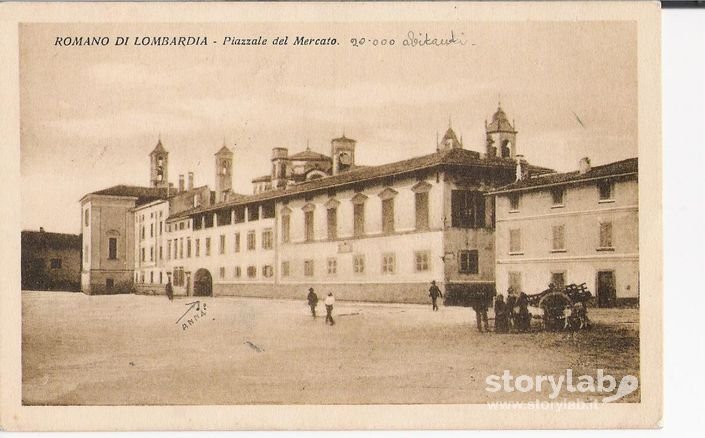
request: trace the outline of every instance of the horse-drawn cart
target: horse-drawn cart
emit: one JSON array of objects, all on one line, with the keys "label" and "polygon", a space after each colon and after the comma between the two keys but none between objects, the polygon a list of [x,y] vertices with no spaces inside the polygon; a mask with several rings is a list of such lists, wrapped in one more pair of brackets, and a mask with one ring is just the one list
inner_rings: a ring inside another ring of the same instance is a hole
[{"label": "horse-drawn cart", "polygon": [[587,316],[587,302],[591,300],[592,295],[584,283],[579,285],[573,284],[568,285],[563,288],[557,288],[552,285],[547,289],[539,293],[531,295],[527,295],[527,299],[530,306],[541,309],[544,329],[553,331],[569,329],[573,330],[588,329],[592,326]]}]

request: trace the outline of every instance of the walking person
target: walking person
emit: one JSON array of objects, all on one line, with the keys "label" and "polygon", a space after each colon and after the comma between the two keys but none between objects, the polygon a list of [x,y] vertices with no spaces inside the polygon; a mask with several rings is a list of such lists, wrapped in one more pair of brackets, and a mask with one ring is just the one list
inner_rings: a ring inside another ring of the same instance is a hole
[{"label": "walking person", "polygon": [[442,299],[443,295],[441,291],[437,286],[435,280],[431,281],[431,286],[429,290],[429,296],[431,297],[432,301],[432,310],[434,311],[438,311],[437,298],[440,296]]},{"label": "walking person", "polygon": [[332,316],[333,306],[335,302],[335,299],[331,291],[329,293],[324,302],[326,307],[326,324],[330,323],[330,325],[334,325],[335,323]]},{"label": "walking person", "polygon": [[168,281],[165,287],[165,291],[168,298],[171,302],[173,299],[173,295],[174,297],[173,291],[173,287],[169,278]]},{"label": "walking person", "polygon": [[313,288],[309,288],[309,292],[307,298],[308,304],[311,310],[311,313],[314,319],[316,318],[316,309],[318,301],[318,297]]}]

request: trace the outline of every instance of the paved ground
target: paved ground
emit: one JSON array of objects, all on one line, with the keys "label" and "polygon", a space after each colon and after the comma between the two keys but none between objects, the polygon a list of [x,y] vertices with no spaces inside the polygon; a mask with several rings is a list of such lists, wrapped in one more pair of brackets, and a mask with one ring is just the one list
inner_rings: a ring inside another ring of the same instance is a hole
[{"label": "paved ground", "polygon": [[[26,404],[77,404],[100,405],[143,404],[239,404],[262,403],[294,404],[421,403],[480,403],[499,400],[536,400],[537,393],[488,393],[485,377],[508,370],[514,375],[563,375],[569,367],[575,375],[594,374],[599,367],[620,379],[625,374],[639,375],[638,310],[590,310],[596,329],[574,335],[564,333],[480,334],[474,329],[474,313],[468,308],[444,307],[434,314],[429,306],[356,303],[338,303],[335,309],[337,323],[333,328],[324,324],[323,318],[311,319],[304,301],[228,298],[205,298],[206,313],[185,330],[176,322],[193,300],[129,295],[111,296],[87,296],[79,293],[23,292],[23,399]],[[565,392],[560,396],[588,400],[594,397]],[[638,402],[638,390],[623,400]]]}]

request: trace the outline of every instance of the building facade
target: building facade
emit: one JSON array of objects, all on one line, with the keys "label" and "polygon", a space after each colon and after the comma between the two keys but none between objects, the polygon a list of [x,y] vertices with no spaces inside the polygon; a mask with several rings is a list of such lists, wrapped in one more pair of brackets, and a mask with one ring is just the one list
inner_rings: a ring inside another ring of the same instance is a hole
[{"label": "building facade", "polygon": [[119,185],[87,194],[81,200],[82,257],[81,264],[81,290],[88,294],[131,293],[137,291],[150,291],[154,293],[163,293],[163,286],[166,282],[164,267],[164,234],[168,216],[196,206],[211,205],[214,194],[205,186],[193,189],[193,173],[189,172],[188,188],[183,175],[179,175],[179,185],[177,189],[168,180],[168,153],[160,140],[149,155],[150,161],[150,186]]},{"label": "building facade", "polygon": [[[331,140],[330,156],[307,150],[290,155],[284,147],[273,148],[271,158],[271,174],[253,179],[253,195],[232,194],[214,203],[171,213],[167,221],[165,268],[177,295],[229,295],[297,298],[309,287],[335,292],[339,299],[404,302],[422,302],[426,300],[429,283],[433,280],[457,294],[471,294],[478,291],[494,290],[494,200],[483,195],[515,180],[517,158],[512,147],[507,147],[509,155],[483,154],[466,149],[450,127],[430,154],[380,166],[363,166],[355,163],[356,141],[345,136]],[[496,133],[497,127],[514,132],[500,107],[488,128],[488,140]],[[550,171],[524,162],[526,168],[537,174]],[[216,172],[221,175],[221,166],[216,163]]]},{"label": "building facade", "polygon": [[593,167],[585,157],[575,172],[547,174],[542,176],[525,178],[490,194],[496,198],[496,284],[498,292],[503,293],[510,287],[530,294],[545,290],[550,283],[560,286],[572,283],[585,283],[595,296],[598,307],[613,307],[617,305],[638,303],[639,291],[638,174],[638,162],[636,158]]},{"label": "building facade", "polygon": [[21,286],[23,290],[40,290],[79,291],[81,284],[81,249],[82,239],[79,235],[45,232],[43,228],[38,231],[21,231]]},{"label": "building facade", "polygon": [[[250,195],[237,193],[231,183],[237,156],[224,145],[214,156],[216,188],[194,187],[192,173],[188,173],[188,184],[180,174],[178,188],[163,179],[168,175],[168,153],[160,141],[150,155],[152,166],[150,187],[118,186],[89,194],[82,199],[83,246],[82,287],[86,293],[112,293],[119,282],[126,291],[160,295],[170,281],[177,296],[236,296],[299,298],[311,286],[323,293],[333,291],[339,299],[396,302],[426,302],[430,281],[435,280],[453,297],[505,290],[510,286],[529,292],[544,290],[548,283],[586,283],[597,291],[603,306],[638,298],[638,224],[636,160],[565,174],[529,164],[516,150],[517,131],[500,107],[486,126],[485,154],[466,149],[450,127],[429,154],[377,166],[358,165],[355,160],[357,141],[344,136],[331,140],[329,156],[307,149],[290,155],[288,149],[277,147],[271,151],[271,174],[254,179]],[[600,199],[598,195],[603,180],[612,184],[611,199]],[[563,187],[563,205],[549,203],[558,187]],[[584,238],[594,231],[597,242]]]}]

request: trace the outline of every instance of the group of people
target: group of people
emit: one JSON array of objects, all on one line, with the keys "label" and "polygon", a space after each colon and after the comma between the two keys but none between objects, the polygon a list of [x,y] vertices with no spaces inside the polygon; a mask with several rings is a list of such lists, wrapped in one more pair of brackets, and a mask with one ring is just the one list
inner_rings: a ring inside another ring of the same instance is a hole
[{"label": "group of people", "polygon": [[[528,297],[523,291],[517,296],[514,291],[510,286],[508,293],[506,303],[502,295],[498,295],[494,302],[495,322],[495,331],[499,333],[507,333],[512,331],[521,332],[526,332],[530,329],[531,315],[528,309]],[[488,310],[491,304],[492,298],[490,297],[479,296],[474,299],[471,304],[476,316],[476,323],[478,331],[483,332],[489,332]],[[438,311],[437,299],[444,296],[434,280],[429,289],[429,295],[432,301],[432,311]]]},{"label": "group of people", "polygon": [[[332,292],[329,292],[327,296],[324,301],[326,309],[326,318],[325,320],[326,324],[335,325],[335,322],[332,316],[333,307],[335,302],[335,299]],[[311,310],[312,317],[315,319],[317,317],[316,312],[316,308],[318,304],[319,299],[313,288],[309,288],[309,292],[307,297],[307,301],[309,306]]]},{"label": "group of people", "polygon": [[[529,301],[527,294],[521,291],[518,295],[511,286],[507,292],[506,302],[503,295],[497,295],[494,301],[495,326],[494,331],[498,333],[522,332],[529,332],[532,316],[528,309]],[[479,332],[489,332],[488,311],[492,301],[492,297],[478,296],[471,304],[476,316],[476,324]],[[567,328],[569,318],[576,321],[580,328],[586,328],[589,324],[585,305],[577,302],[574,307],[566,310],[569,314],[565,319]],[[336,325],[332,315],[335,300],[333,293],[329,292],[324,301],[326,312],[325,323],[331,325]],[[432,302],[432,311],[439,311],[437,302],[438,298],[443,298],[443,293],[433,280],[429,289],[429,296]],[[307,302],[313,318],[317,318],[316,311],[319,299],[313,288],[309,288]]]},{"label": "group of people", "polygon": [[495,314],[495,331],[499,333],[507,333],[513,331],[522,332],[526,332],[530,329],[531,315],[528,309],[528,297],[523,291],[517,296],[511,286],[508,290],[506,302],[503,295],[498,295],[495,300],[494,310]]}]

